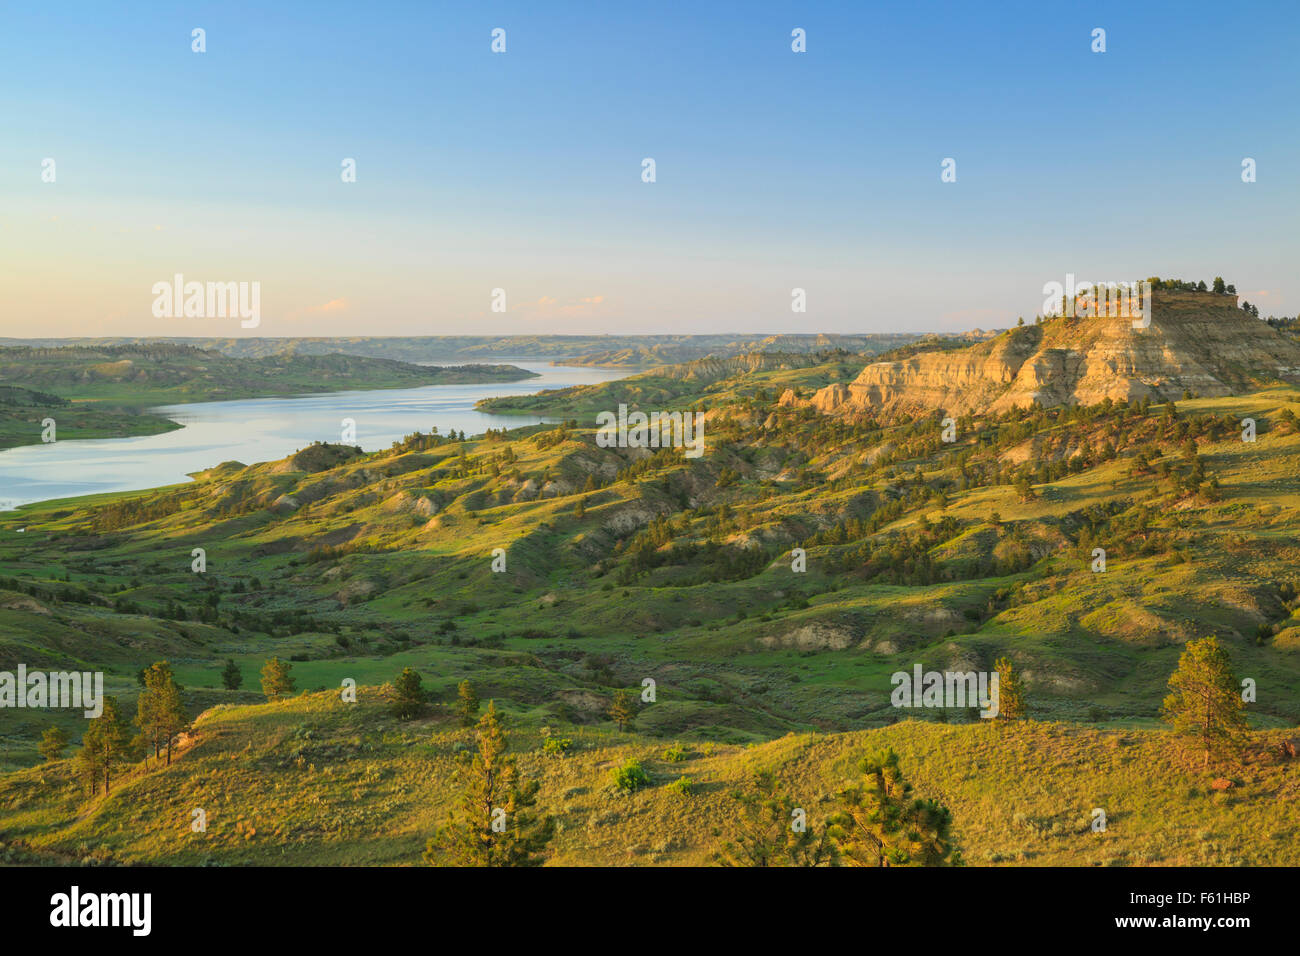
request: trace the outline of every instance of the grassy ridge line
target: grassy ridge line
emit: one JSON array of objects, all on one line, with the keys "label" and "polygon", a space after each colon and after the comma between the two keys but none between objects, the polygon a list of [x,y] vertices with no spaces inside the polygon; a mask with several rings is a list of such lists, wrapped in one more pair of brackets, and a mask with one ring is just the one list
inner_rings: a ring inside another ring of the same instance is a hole
[{"label": "grassy ridge line", "polygon": [[[959,844],[969,865],[1294,865],[1300,862],[1300,819],[1293,810],[1300,788],[1295,764],[1254,757],[1232,774],[1236,785],[1220,793],[1183,758],[1171,733],[1145,730],[1099,730],[1055,723],[942,725],[908,720],[883,729],[820,735],[791,735],[753,746],[695,744],[683,762],[665,760],[666,742],[597,727],[563,731],[575,742],[569,757],[544,756],[537,714],[506,703],[508,737],[524,774],[542,781],[540,808],[558,818],[551,863],[571,865],[707,864],[730,835],[736,807],[730,796],[757,769],[770,769],[816,825],[837,809],[836,793],[855,778],[854,763],[865,753],[893,746],[902,755],[904,773],[921,795],[938,798],[952,809]],[[413,865],[456,797],[457,751],[472,743],[472,734],[444,716],[401,723],[389,715],[389,688],[362,687],[357,705],[342,704],[337,691],[309,694],[281,703],[216,708],[197,721],[192,742],[171,767],[137,769],[120,778],[112,794],[86,803],[65,759],[0,778],[0,835],[12,863],[42,858],[126,863],[201,864]],[[617,793],[611,785],[612,769],[635,756],[651,774],[652,786],[631,796]],[[685,775],[697,783],[695,796],[681,796],[665,786]],[[1276,731],[1253,735],[1262,753],[1288,735]],[[189,831],[194,807],[207,811],[207,833]],[[1106,832],[1091,831],[1094,807],[1106,812]]]}]

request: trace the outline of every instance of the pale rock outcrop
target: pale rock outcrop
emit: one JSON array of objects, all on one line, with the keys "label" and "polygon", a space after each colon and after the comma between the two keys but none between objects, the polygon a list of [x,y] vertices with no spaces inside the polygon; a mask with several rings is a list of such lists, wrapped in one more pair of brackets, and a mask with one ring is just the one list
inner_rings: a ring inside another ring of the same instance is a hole
[{"label": "pale rock outcrop", "polygon": [[[830,414],[872,409],[922,414],[939,410],[952,414],[995,412],[1032,405],[1094,404],[1105,399],[1134,401],[1147,397],[1156,402],[1181,399],[1185,390],[1204,396],[1221,396],[1248,390],[1256,381],[1300,381],[1300,345],[1238,309],[1236,296],[1205,293],[1155,291],[1150,326],[1136,329],[1130,317],[1051,318],[1042,325],[1014,328],[992,340],[954,350],[921,352],[902,360],[869,364],[852,383],[830,385],[818,391],[808,404]],[[803,404],[787,391],[780,402],[786,405]]]}]

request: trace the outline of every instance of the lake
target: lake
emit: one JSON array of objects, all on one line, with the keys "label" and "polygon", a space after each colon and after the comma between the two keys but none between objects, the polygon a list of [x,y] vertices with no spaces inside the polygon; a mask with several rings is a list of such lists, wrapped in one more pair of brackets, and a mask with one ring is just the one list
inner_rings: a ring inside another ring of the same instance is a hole
[{"label": "lake", "polygon": [[558,366],[520,361],[511,363],[542,376],[520,382],[423,386],[418,388],[351,391],[281,398],[266,398],[164,406],[153,409],[185,427],[154,436],[55,442],[0,450],[0,510],[54,498],[149,488],[186,481],[189,474],[232,460],[250,464],[281,459],[316,441],[340,442],[344,417],[355,420],[356,444],[368,451],[376,451],[413,432],[462,430],[468,435],[482,434],[487,428],[513,427],[555,420],[536,416],[492,415],[473,410],[477,400],[490,397],[529,394],[548,389],[613,380],[635,374],[633,370]]}]

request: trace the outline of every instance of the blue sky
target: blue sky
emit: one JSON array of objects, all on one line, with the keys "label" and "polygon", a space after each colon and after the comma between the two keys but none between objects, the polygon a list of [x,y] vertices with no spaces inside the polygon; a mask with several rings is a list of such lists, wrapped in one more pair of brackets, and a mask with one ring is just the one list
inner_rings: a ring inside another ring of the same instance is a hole
[{"label": "blue sky", "polygon": [[[441,4],[127,4],[9,5],[0,17],[0,335],[278,335],[952,330],[1007,325],[1042,308],[1042,285],[1071,273],[1092,280],[1223,274],[1267,315],[1300,312],[1296,263],[1300,4],[912,3],[894,5],[730,3],[464,3]],[[247,333],[229,319],[154,319],[150,287],[180,271],[190,280],[261,282],[263,324]],[[808,313],[790,312],[791,288],[807,289]],[[356,158],[358,182],[340,182],[342,158]],[[508,312],[488,311],[493,288],[506,289]],[[790,52],[792,28],[807,30],[807,53]],[[957,182],[939,182],[944,157],[957,160]],[[1257,160],[1258,182],[1241,182],[1242,158]],[[207,53],[190,52],[192,28],[206,30]],[[656,159],[657,183],[640,181],[642,158]],[[506,29],[507,53],[490,52],[494,27]],[[43,158],[56,159],[57,182],[40,182]],[[1106,53],[1090,51],[1093,28],[1106,29]]]}]

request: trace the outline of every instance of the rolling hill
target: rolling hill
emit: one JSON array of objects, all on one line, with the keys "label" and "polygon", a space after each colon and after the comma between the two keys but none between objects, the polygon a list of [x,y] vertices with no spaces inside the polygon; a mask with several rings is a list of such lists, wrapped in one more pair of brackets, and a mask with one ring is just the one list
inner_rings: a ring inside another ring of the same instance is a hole
[{"label": "rolling hill", "polygon": [[[197,724],[173,767],[133,766],[110,798],[80,794],[67,761],[38,765],[37,739],[52,721],[78,738],[86,723],[71,711],[6,711],[0,748],[0,837],[18,862],[52,856],[120,861],[412,863],[454,794],[451,773],[472,738],[449,717],[462,679],[501,707],[517,752],[562,826],[550,858],[559,863],[710,862],[727,838],[723,808],[757,765],[777,771],[789,791],[828,811],[862,752],[895,745],[919,791],[949,804],[969,863],[1293,863],[1295,766],[1278,755],[1300,721],[1300,557],[1300,391],[1269,367],[1239,393],[1159,400],[1154,388],[1133,399],[974,409],[945,424],[942,412],[872,404],[831,414],[787,395],[851,378],[841,358],[765,356],[706,361],[568,394],[574,410],[610,403],[706,408],[706,454],[689,460],[676,448],[598,447],[593,420],[494,432],[470,440],[418,432],[380,452],[317,443],[279,462],[216,464],[187,485],[34,505],[0,515],[0,667],[97,668],[131,715],[143,666],[169,659]],[[1256,684],[1241,760],[1202,772],[1158,718],[1168,679],[1188,641],[1216,635],[1236,676]],[[892,675],[914,669],[986,670],[1006,656],[1026,680],[1031,720],[1005,728],[974,722],[963,707],[901,711],[891,703]],[[383,717],[388,685],[405,666],[422,674],[432,710],[411,724]],[[271,655],[290,661],[301,698],[260,704],[256,674]],[[607,717],[617,692],[639,693],[649,680],[658,691],[624,734]],[[610,773],[631,755],[649,767],[652,786],[628,797],[610,791]],[[191,840],[185,827],[191,804],[213,813],[212,841]],[[1101,839],[1080,821],[1103,805],[1115,826]],[[355,710],[338,700],[345,679],[363,688]],[[543,749],[551,735],[574,742],[563,759]],[[240,690],[222,686],[227,660],[243,675]],[[1220,356],[1215,378],[1230,385],[1231,356]],[[680,765],[663,755],[676,744],[695,755]],[[192,570],[193,548],[205,550],[204,572]]]}]

